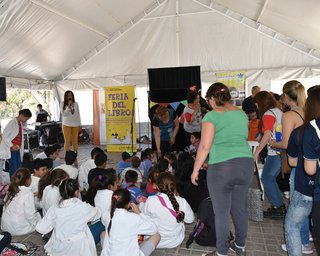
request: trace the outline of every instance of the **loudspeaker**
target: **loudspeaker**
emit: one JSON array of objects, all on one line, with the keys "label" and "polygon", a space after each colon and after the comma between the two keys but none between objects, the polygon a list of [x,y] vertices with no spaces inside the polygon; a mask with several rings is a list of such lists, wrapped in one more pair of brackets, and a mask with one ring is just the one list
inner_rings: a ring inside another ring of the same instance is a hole
[{"label": "loudspeaker", "polygon": [[6,101],[6,78],[4,77],[0,77],[0,101]]}]

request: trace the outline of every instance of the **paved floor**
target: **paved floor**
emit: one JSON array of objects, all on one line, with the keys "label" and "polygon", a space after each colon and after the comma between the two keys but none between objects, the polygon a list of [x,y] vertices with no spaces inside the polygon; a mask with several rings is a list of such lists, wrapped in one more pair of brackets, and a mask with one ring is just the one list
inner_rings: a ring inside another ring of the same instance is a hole
[{"label": "paved floor", "polygon": [[[284,243],[283,228],[283,220],[270,220],[266,219],[262,222],[257,222],[249,221],[249,229],[247,243],[246,247],[248,256],[275,256],[288,255],[281,250],[281,244]],[[195,243],[192,244],[189,249],[186,249],[185,242],[194,225],[192,224],[186,226],[186,237],[181,246],[173,249],[165,249],[157,250],[151,255],[156,256],[170,256],[177,255],[175,256],[190,255],[201,255],[212,250],[214,248],[200,246]],[[15,241],[28,241],[43,246],[44,244],[39,234],[35,232],[30,235],[12,238]],[[93,146],[91,145],[81,145],[79,152],[79,162],[80,164],[88,157]],[[108,166],[115,166],[115,165],[119,159],[120,154],[112,153],[108,153],[109,160],[108,161]],[[99,254],[101,249],[99,245],[97,248]],[[317,255],[315,252],[311,255]],[[268,205],[266,201],[264,205]],[[234,255],[231,252],[230,255]]]}]

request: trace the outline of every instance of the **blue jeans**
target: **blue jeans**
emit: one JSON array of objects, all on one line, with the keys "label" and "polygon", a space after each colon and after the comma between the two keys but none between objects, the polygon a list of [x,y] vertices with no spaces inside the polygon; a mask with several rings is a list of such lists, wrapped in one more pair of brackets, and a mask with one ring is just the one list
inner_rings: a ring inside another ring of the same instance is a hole
[{"label": "blue jeans", "polygon": [[20,150],[16,151],[11,151],[11,158],[9,160],[9,170],[10,178],[15,173],[17,169],[21,167],[22,163],[21,162]]},{"label": "blue jeans", "polygon": [[292,168],[290,174],[290,178],[289,182],[290,186],[290,201],[292,196],[292,195],[294,191],[295,179],[296,168]]},{"label": "blue jeans", "polygon": [[306,245],[309,244],[309,216],[311,213],[313,202],[313,198],[302,194],[295,190],[292,195],[291,199],[287,213],[285,217],[285,237],[287,245],[288,255],[293,256],[302,256],[302,245]]},{"label": "blue jeans", "polygon": [[283,203],[282,195],[281,193],[277,183],[276,179],[280,172],[281,164],[280,156],[279,155],[271,156],[268,155],[265,161],[265,162],[262,173],[261,180],[263,184],[266,195],[272,206],[279,207],[284,204]]}]

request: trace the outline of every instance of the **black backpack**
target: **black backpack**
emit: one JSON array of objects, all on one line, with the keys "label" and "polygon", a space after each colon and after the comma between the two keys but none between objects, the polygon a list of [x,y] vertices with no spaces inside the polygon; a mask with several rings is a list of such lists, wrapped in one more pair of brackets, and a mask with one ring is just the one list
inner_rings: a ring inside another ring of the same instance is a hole
[{"label": "black backpack", "polygon": [[[214,214],[212,206],[211,200],[208,196],[207,198],[203,199],[199,206],[197,214],[197,221],[195,226],[193,230],[190,234],[188,239],[186,243],[186,247],[189,248],[189,246],[193,243],[194,239],[198,245],[205,246],[216,246],[216,238],[214,218]],[[234,239],[234,235],[230,232],[229,238],[229,242]]]}]

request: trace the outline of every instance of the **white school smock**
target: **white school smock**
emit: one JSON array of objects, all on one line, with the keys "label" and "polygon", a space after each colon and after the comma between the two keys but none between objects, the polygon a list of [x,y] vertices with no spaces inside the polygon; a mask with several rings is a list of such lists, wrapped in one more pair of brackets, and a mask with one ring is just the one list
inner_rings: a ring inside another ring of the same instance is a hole
[{"label": "white school smock", "polygon": [[74,107],[74,113],[72,114],[71,110],[67,105],[63,111],[63,103],[64,105],[63,101],[60,105],[60,109],[62,116],[62,124],[69,127],[76,127],[81,126],[81,121],[79,109],[78,103],[76,102],[73,103]]},{"label": "white school smock", "polygon": [[113,191],[108,189],[103,189],[105,190],[98,190],[96,195],[94,199],[95,206],[99,208],[101,210],[102,216],[101,220],[103,224],[107,229],[109,224],[110,218],[111,205],[112,199]]},{"label": "white school smock", "polygon": [[54,168],[54,170],[57,169],[61,169],[65,171],[69,176],[71,179],[75,179],[79,176],[78,175],[79,172],[77,168],[71,165],[63,164],[61,165],[60,165]]},{"label": "white school smock", "polygon": [[[142,210],[145,214],[151,217],[151,218],[157,226],[161,239],[157,247],[158,248],[172,248],[176,247],[180,245],[184,239],[185,235],[185,229],[184,222],[191,224],[194,220],[194,214],[190,206],[187,201],[183,198],[176,196],[176,199],[179,205],[179,210],[185,212],[185,217],[183,222],[178,223],[176,219],[167,208],[162,205],[157,195],[149,196],[144,206],[143,204]],[[158,194],[163,198],[168,208],[174,210],[172,205],[167,195],[163,193]]]},{"label": "white school smock", "polygon": [[47,253],[52,256],[78,256],[82,255],[89,256],[95,256],[97,255],[95,243],[92,235],[87,223],[98,219],[101,217],[101,213],[99,209],[79,200],[78,198],[72,198],[63,201],[58,207],[51,207],[41,221],[37,224],[36,229],[39,233],[44,234],[48,233],[53,230],[51,237],[44,247]]},{"label": "white school smock", "polygon": [[24,151],[24,136],[23,134],[24,132],[22,124],[18,122],[17,118],[12,118],[14,119],[10,120],[6,126],[3,131],[2,138],[0,142],[0,159],[10,159],[11,157],[11,153],[10,148],[13,144],[12,145],[12,140],[18,135],[19,131],[19,125],[21,126],[22,134],[21,146],[20,151],[21,160],[22,160]]},{"label": "white school smock", "polygon": [[25,235],[30,233],[34,231],[37,224],[41,219],[40,214],[36,210],[35,205],[34,196],[30,188],[25,186],[19,186],[20,191],[18,193],[12,200],[9,204],[5,204],[3,209],[3,213],[1,219],[1,230],[10,232],[12,236],[20,235]]},{"label": "white school smock", "polygon": [[42,152],[38,154],[37,154],[34,159],[45,159],[49,157],[44,153],[46,152]]},{"label": "white school smock", "polygon": [[54,206],[54,207],[58,206],[62,198],[59,191],[59,187],[51,185],[47,185],[49,186],[46,186],[43,192],[42,198],[40,202],[40,206],[41,206],[43,213],[43,217],[49,209],[50,207]]},{"label": "white school smock", "polygon": [[103,246],[103,251],[101,252],[101,256],[145,256],[140,250],[138,242],[138,234],[147,235],[153,235],[157,233],[157,228],[156,226],[149,217],[142,214],[138,214],[130,212],[125,209],[116,209],[114,215],[112,219],[112,223],[109,235],[105,238]]},{"label": "white school smock", "polygon": [[96,166],[94,162],[94,159],[89,159],[83,163],[79,168],[79,173],[78,178],[79,186],[81,191],[84,190],[88,190],[89,186],[88,181],[88,174],[90,170],[96,168]]}]

